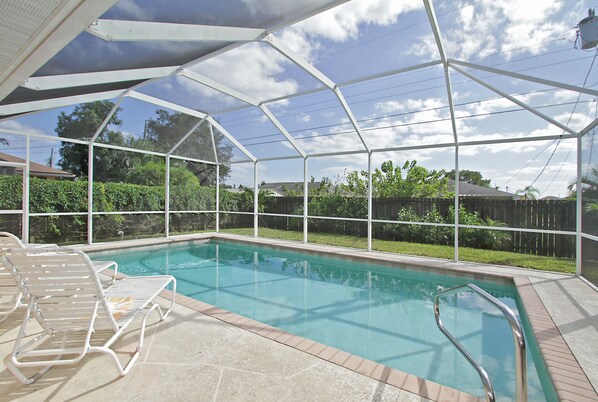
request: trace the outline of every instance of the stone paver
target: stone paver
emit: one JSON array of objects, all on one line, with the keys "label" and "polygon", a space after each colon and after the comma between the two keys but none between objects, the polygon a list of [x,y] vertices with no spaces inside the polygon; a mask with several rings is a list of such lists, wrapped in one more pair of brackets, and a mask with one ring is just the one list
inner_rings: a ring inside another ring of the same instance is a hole
[{"label": "stone paver", "polygon": [[[53,368],[32,386],[22,386],[5,369],[0,372],[0,400],[60,400],[71,399],[94,400],[176,400],[190,397],[194,400],[320,400],[425,401],[429,400],[456,401],[478,400],[471,396],[310,341],[182,296],[172,315],[164,322],[151,321],[146,334],[146,345],[139,362],[127,376],[120,378],[107,356],[96,355],[75,366]],[[308,245],[269,239],[251,239],[251,241],[277,247],[331,254],[336,258],[349,258],[362,261],[378,261],[384,264],[407,266],[414,269],[439,270],[448,274],[478,279],[486,275],[505,282],[515,282],[532,296],[527,301],[526,307],[534,317],[530,317],[560,397],[571,399],[598,400],[595,390],[598,383],[598,363],[594,360],[598,353],[598,299],[596,290],[572,276],[521,269],[379,253],[317,245]],[[0,356],[7,356],[19,325],[19,319],[14,315],[0,326]],[[133,324],[128,337],[114,345],[118,350],[130,353],[137,330]],[[202,240],[210,238],[214,234],[204,234],[153,240],[160,244],[181,240]],[[145,240],[119,243],[117,247],[128,247],[146,244]],[[245,237],[219,234],[214,236],[237,241],[248,241]],[[115,247],[109,244],[81,247],[88,251]]]}]

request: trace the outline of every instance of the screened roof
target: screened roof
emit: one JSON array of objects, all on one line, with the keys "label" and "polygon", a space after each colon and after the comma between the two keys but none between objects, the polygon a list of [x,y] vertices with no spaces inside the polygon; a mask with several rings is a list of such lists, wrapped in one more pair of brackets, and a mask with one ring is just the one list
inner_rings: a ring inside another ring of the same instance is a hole
[{"label": "screened roof", "polygon": [[[201,125],[206,124],[233,148],[232,162],[337,154],[378,153],[376,161],[400,151],[425,162],[444,158],[440,150],[464,144],[459,156],[466,157],[483,148],[488,152],[535,153],[545,146],[520,144],[522,140],[549,141],[546,153],[556,148],[562,160],[556,181],[567,181],[563,169],[573,175],[574,156],[560,142],[588,132],[596,125],[595,50],[584,51],[575,47],[575,24],[588,14],[585,3],[548,0],[542,2],[432,1],[353,0],[349,1],[276,1],[268,0],[202,1],[80,0],[68,6],[60,2],[38,5],[33,16],[24,11],[22,2],[13,0],[0,4],[0,28],[7,41],[0,48],[0,133],[34,132],[43,137],[57,137],[54,127],[43,124],[44,116],[54,120],[61,112],[70,113],[75,105],[106,99],[120,107],[121,129],[134,139],[145,135],[145,124],[159,109],[189,115],[189,120],[171,133],[171,137],[161,149],[145,149],[143,141],[131,146],[160,154],[217,162],[212,149],[197,155],[185,143],[210,134]],[[109,122],[92,130],[75,134],[77,139],[102,143],[101,131],[110,129]]]}]

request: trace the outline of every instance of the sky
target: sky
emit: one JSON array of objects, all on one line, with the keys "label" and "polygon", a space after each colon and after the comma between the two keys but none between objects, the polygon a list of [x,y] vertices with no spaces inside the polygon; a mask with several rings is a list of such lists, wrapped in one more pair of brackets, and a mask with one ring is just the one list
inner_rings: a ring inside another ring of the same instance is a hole
[{"label": "sky", "polygon": [[[354,0],[272,34],[338,84],[364,134],[364,139],[373,149],[453,143],[444,73],[441,65],[353,84],[346,82],[440,59],[422,1]],[[580,86],[598,86],[598,66],[593,65],[597,49],[586,51],[575,48],[575,26],[595,4],[585,1],[545,0],[445,1],[433,1],[447,57]],[[566,139],[459,147],[459,169],[477,170],[503,191],[514,192],[532,184],[542,196],[566,196],[576,174],[576,140]],[[171,77],[142,87],[138,91],[210,113],[257,158],[298,155],[294,148],[260,110],[183,77]],[[261,101],[322,88],[322,84],[265,43],[249,43],[190,68]],[[459,142],[560,135],[563,130],[521,108],[458,72],[450,70]],[[363,149],[361,142],[334,94],[328,89],[265,104],[308,154]],[[471,73],[576,131],[596,119],[597,103],[595,97],[466,68]],[[390,159],[398,165],[410,159],[429,169],[454,169],[455,147],[436,148],[373,153],[373,168]],[[147,1],[120,0],[104,17],[171,22],[181,2]],[[309,158],[308,175],[341,181],[349,171],[367,169],[366,154]],[[122,131],[129,136],[141,137],[145,121],[155,116],[155,106],[129,98],[121,106]],[[259,162],[258,181],[303,181],[303,163],[300,159]],[[59,111],[71,112],[73,106],[0,122],[0,128],[36,130],[53,136]],[[281,4],[274,0],[239,0],[231,20],[259,23],[277,17],[267,13]],[[76,57],[87,42],[100,41],[85,33],[42,69],[46,73],[60,72],[71,58],[79,60],[74,68],[84,69],[94,58]],[[162,49],[165,55],[194,51],[190,44],[169,44],[143,43],[134,48],[111,45],[94,52],[102,56],[102,51],[120,61],[129,52],[142,55],[146,49]],[[253,163],[234,163],[227,183],[248,185],[253,184]],[[32,143],[32,159],[45,164],[53,146],[55,153],[60,144],[35,139]],[[593,153],[594,133],[583,138],[583,173],[598,160],[598,149]],[[22,154],[22,138],[4,135],[11,143],[1,151]],[[226,11],[215,5],[212,24]],[[234,151],[233,161],[249,160],[238,150]]]}]

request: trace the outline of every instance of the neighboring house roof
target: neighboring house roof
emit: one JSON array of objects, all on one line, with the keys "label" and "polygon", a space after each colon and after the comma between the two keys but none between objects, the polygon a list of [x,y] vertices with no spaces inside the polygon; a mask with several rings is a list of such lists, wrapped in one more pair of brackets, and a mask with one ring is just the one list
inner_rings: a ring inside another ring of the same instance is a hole
[{"label": "neighboring house roof", "polygon": [[[68,179],[76,178],[74,174],[64,171],[47,166],[34,162],[30,162],[30,176],[49,178],[70,178]],[[20,158],[7,154],[0,152],[0,161],[3,161],[15,163],[26,163],[25,159]],[[22,167],[17,167],[15,172],[22,173],[23,169]]]},{"label": "neighboring house roof", "polygon": [[[464,182],[459,182],[459,195],[469,197],[494,198],[506,198],[513,199],[517,200],[521,198],[519,195],[502,191],[489,187],[485,187],[472,184]],[[455,187],[455,183],[453,179],[448,179],[447,186],[449,191],[454,191]]]},{"label": "neighboring house roof", "polygon": [[[302,192],[303,188],[304,182],[273,182],[271,183],[265,183],[259,186],[259,190],[269,190],[270,195],[279,197],[286,196],[286,191],[297,191]],[[307,185],[311,188],[317,189],[321,186],[321,182],[313,182],[309,181]]]}]

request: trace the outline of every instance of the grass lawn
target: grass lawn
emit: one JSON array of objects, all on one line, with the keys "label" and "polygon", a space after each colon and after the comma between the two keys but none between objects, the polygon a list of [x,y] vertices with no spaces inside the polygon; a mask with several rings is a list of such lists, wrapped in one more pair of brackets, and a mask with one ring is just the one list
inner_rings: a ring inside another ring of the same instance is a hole
[{"label": "grass lawn", "polygon": [[[555,272],[574,273],[576,267],[575,260],[571,259],[538,256],[501,251],[484,250],[480,249],[461,247],[459,251],[459,259],[464,261],[521,267]],[[452,259],[454,255],[454,248],[450,246],[433,245],[372,239],[372,248],[375,250],[400,254],[414,255],[447,259]],[[308,239],[310,243],[324,244],[337,246],[367,249],[367,239],[362,237],[345,236],[322,233],[310,233]],[[298,232],[264,228],[259,228],[259,237],[299,241],[303,240],[303,232]],[[223,229],[221,232],[253,236],[253,228],[235,228],[233,229]]]}]

